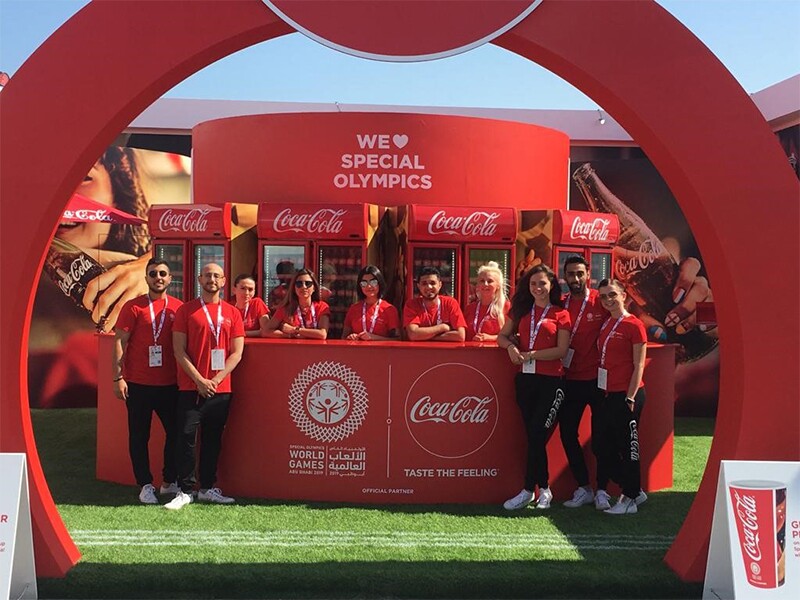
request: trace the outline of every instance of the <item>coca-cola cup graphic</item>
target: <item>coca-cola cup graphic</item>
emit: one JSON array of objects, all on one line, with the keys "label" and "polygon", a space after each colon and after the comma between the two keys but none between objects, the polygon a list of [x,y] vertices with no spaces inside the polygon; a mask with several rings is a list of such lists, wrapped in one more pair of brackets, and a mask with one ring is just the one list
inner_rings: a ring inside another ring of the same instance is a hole
[{"label": "coca-cola cup graphic", "polygon": [[764,589],[772,589],[783,585],[785,581],[785,563],[786,484],[772,481],[749,480],[731,482],[728,487],[745,572],[748,583],[754,587]]}]

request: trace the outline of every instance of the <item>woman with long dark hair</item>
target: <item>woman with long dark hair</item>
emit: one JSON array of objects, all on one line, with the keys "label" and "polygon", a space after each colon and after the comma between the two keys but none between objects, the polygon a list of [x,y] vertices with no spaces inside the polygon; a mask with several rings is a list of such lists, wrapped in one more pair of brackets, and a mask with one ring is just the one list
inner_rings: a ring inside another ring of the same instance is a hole
[{"label": "woman with long dark hair", "polygon": [[386,288],[385,280],[380,270],[375,265],[368,265],[359,271],[357,291],[360,301],[352,305],[347,312],[344,322],[342,337],[347,340],[358,341],[390,340],[398,338],[399,322],[399,314],[396,308],[384,299]]},{"label": "woman with long dark hair", "polygon": [[307,269],[301,269],[295,272],[289,285],[288,292],[262,331],[262,336],[275,338],[308,339],[325,340],[327,336],[330,323],[330,309],[328,304],[320,299],[320,284],[312,271]]},{"label": "woman with long dark hair", "polygon": [[527,437],[527,465],[523,490],[503,504],[507,510],[521,509],[534,501],[536,487],[539,491],[535,508],[546,509],[550,507],[553,495],[549,488],[548,460],[546,450],[548,431],[556,422],[558,411],[564,397],[562,381],[563,370],[561,359],[567,354],[571,324],[569,313],[562,308],[560,289],[556,275],[546,265],[537,265],[529,270],[519,281],[511,303],[510,317],[503,326],[498,336],[498,345],[507,350],[511,362],[521,367],[515,378],[516,401],[520,409]]}]

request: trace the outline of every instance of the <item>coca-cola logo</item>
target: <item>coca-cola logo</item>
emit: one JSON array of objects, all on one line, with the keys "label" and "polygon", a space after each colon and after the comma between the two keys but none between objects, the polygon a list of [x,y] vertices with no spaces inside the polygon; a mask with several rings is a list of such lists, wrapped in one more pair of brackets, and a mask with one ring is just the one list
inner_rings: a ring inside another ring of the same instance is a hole
[{"label": "coca-cola logo", "polygon": [[756,505],[756,499],[754,495],[741,494],[735,490],[731,490],[735,501],[734,513],[739,524],[739,528],[742,534],[741,538],[744,551],[752,560],[757,562],[761,561],[762,555],[760,544],[760,538]]},{"label": "coca-cola logo", "polygon": [[638,251],[631,252],[616,247],[613,252],[615,259],[615,270],[619,279],[625,281],[632,277],[636,274],[646,269],[663,255],[666,255],[668,260],[672,260],[668,256],[667,252],[662,243],[656,238],[647,238],[640,245]]},{"label": "coca-cola logo", "polygon": [[459,363],[444,363],[427,370],[416,379],[410,387],[405,399],[405,419],[408,430],[415,442],[425,451],[440,458],[461,458],[474,453],[484,446],[492,436],[498,422],[499,408],[496,391],[490,381],[478,370],[468,365]]},{"label": "coca-cola logo", "polygon": [[578,215],[573,221],[570,230],[570,238],[577,239],[593,242],[604,242],[608,241],[610,233],[610,226],[611,220],[606,218],[597,217],[589,221],[583,221]]},{"label": "coca-cola logo", "polygon": [[199,233],[206,232],[208,228],[208,216],[211,210],[195,208],[196,209],[182,210],[166,209],[161,215],[159,219],[158,226],[160,231],[196,232]]},{"label": "coca-cola logo", "polygon": [[497,223],[500,213],[494,212],[476,211],[467,216],[448,216],[445,210],[435,212],[429,221],[427,228],[429,235],[460,235],[466,237],[490,237],[494,235],[497,229]]},{"label": "coca-cola logo", "polygon": [[343,225],[343,217],[347,211],[343,209],[337,209],[323,208],[310,213],[295,212],[290,208],[286,208],[278,213],[273,221],[273,228],[275,232],[293,232],[315,234],[337,234],[341,232]]},{"label": "coca-cola logo", "polygon": [[95,264],[82,254],[73,260],[67,272],[63,273],[62,280],[58,282],[58,286],[64,294],[69,296],[73,288],[80,283],[83,277]]},{"label": "coca-cola logo", "polygon": [[110,214],[107,210],[101,209],[96,209],[92,210],[88,209],[80,209],[75,211],[69,210],[65,210],[63,214],[63,219],[68,221],[73,220],[85,222],[113,222]]}]

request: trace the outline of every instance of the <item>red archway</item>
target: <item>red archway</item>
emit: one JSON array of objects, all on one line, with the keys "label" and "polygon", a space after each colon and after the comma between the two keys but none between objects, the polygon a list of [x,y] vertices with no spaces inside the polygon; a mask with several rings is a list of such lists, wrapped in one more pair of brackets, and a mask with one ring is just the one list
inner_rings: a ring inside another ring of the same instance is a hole
[{"label": "red archway", "polygon": [[[770,309],[781,317],[781,331],[800,331],[796,305],[800,284],[791,272],[787,278],[784,263],[795,264],[798,247],[798,184],[770,130],[746,93],[700,41],[655,3],[636,0],[576,0],[543,3],[533,14],[495,42],[559,74],[604,106],[643,148],[671,188],[697,236],[719,300],[718,321],[724,331],[719,416],[709,464],[694,505],[666,561],[683,579],[702,580],[719,462],[725,459],[797,460],[800,455],[800,405],[795,401],[798,381],[764,377],[766,373],[795,373],[800,355],[795,336],[777,337],[761,323],[763,290],[754,291],[751,280],[781,282],[780,293],[770,296]],[[163,93],[205,65],[255,43],[291,32],[257,0],[227,2],[176,0],[143,3],[133,0],[93,1],[48,39],[18,72],[0,96],[0,206],[4,213],[0,229],[6,291],[3,298],[0,373],[4,394],[0,402],[0,451],[28,453],[38,570],[41,576],[61,576],[80,558],[53,504],[39,461],[28,412],[26,350],[33,291],[46,246],[70,194],[97,156],[130,121]],[[26,230],[9,215],[24,209]]]}]

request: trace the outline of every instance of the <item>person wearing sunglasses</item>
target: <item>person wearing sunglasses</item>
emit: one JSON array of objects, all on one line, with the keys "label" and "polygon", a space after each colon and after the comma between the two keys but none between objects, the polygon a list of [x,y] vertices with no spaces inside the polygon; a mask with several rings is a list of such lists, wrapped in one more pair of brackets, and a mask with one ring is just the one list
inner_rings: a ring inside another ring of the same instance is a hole
[{"label": "person wearing sunglasses", "polygon": [[467,305],[464,314],[467,323],[466,340],[480,342],[495,342],[499,332],[504,324],[510,305],[506,295],[506,289],[504,276],[497,262],[491,261],[479,267],[477,274],[476,290],[477,300]]},{"label": "person wearing sunglasses", "polygon": [[176,311],[183,304],[180,300],[165,293],[172,280],[168,263],[152,257],[147,263],[145,271],[148,293],[127,301],[121,308],[116,325],[112,361],[113,391],[118,399],[125,401],[128,418],[129,454],[136,482],[140,486],[139,501],[144,504],[158,504],[150,466],[148,445],[153,411],[158,417],[166,433],[163,454],[162,483],[159,490],[161,495],[177,494],[176,436],[177,432],[177,369],[172,340],[172,329]]},{"label": "person wearing sunglasses", "polygon": [[606,490],[608,481],[613,478],[622,488],[622,494],[615,505],[606,507],[605,513],[615,515],[638,513],[638,508],[647,498],[641,487],[638,425],[645,400],[643,376],[646,356],[646,333],[644,323],[626,310],[627,297],[624,286],[615,279],[602,279],[598,288],[600,302],[610,315],[601,328],[598,336],[597,345],[600,355],[597,381],[598,388],[604,392],[604,398],[597,405],[596,429],[592,433],[596,438],[598,495]]},{"label": "person wearing sunglasses", "polygon": [[262,337],[301,339],[307,339],[326,340],[330,323],[330,309],[328,304],[320,299],[320,286],[313,272],[307,269],[300,269],[294,275],[289,285],[289,291],[281,303],[275,310],[271,318],[262,331]]},{"label": "person wearing sunglasses", "polygon": [[342,337],[347,340],[356,341],[391,340],[398,338],[399,322],[399,314],[396,308],[384,299],[386,287],[385,280],[381,272],[376,266],[368,265],[359,271],[357,293],[361,300],[350,307],[345,317]]},{"label": "person wearing sunglasses", "polygon": [[262,299],[255,295],[256,286],[255,280],[251,275],[241,274],[235,278],[233,291],[234,299],[234,304],[242,316],[246,337],[260,337],[262,328],[268,321],[269,309]]}]

